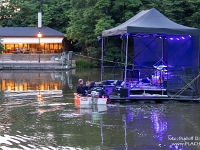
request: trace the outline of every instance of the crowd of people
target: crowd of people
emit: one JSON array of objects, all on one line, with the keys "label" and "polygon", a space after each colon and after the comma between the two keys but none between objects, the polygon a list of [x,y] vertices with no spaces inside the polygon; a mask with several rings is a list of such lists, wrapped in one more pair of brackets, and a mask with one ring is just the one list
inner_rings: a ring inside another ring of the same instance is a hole
[{"label": "crowd of people", "polygon": [[86,95],[91,94],[92,90],[93,91],[99,92],[99,97],[103,97],[102,96],[108,97],[108,95],[104,89],[102,88],[104,87],[97,86],[94,81],[87,81],[85,85],[84,86],[84,82],[83,79],[80,79],[79,78],[78,83],[76,90],[77,93],[82,96],[88,96]]},{"label": "crowd of people", "polygon": [[18,48],[16,48],[16,52],[21,53],[25,52],[21,49],[19,48]]}]

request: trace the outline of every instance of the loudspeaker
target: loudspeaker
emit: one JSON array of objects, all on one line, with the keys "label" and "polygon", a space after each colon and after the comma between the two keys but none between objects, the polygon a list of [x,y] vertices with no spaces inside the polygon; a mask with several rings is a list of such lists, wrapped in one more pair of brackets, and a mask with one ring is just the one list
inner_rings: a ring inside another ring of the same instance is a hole
[{"label": "loudspeaker", "polygon": [[130,93],[129,95],[129,91],[128,88],[121,88],[120,91],[120,97],[129,97]]}]

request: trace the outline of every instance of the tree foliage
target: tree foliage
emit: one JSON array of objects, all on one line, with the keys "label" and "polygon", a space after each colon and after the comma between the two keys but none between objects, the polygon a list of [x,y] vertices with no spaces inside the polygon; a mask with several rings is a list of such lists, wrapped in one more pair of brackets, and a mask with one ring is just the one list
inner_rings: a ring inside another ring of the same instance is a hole
[{"label": "tree foliage", "polygon": [[[101,44],[97,40],[97,36],[100,36],[103,30],[109,29],[118,25],[124,22],[132,17],[142,10],[150,9],[154,7],[155,8],[162,13],[171,20],[179,24],[180,24],[192,27],[200,28],[200,0],[187,0],[189,1],[181,0],[121,0],[4,0],[0,6],[0,26],[37,26],[37,12],[42,10],[43,26],[47,26],[62,32],[65,33],[68,40],[72,40],[75,44],[74,46],[81,48],[84,55],[88,55],[93,57],[100,58],[101,52]],[[119,43],[117,47],[115,42],[120,42],[119,40],[117,41],[108,40],[109,45],[106,53],[106,57],[111,60],[113,60],[121,54],[116,50],[121,48]]]},{"label": "tree foliage", "polygon": [[70,6],[70,5],[69,1],[63,0],[5,0],[1,2],[3,3],[0,7],[0,26],[16,27],[20,27],[33,26],[37,27],[38,20],[37,17],[38,12],[42,11],[42,22],[43,26],[47,26],[57,30],[64,33],[68,24],[68,14]]},{"label": "tree foliage", "polygon": [[0,37],[0,53],[1,55],[3,51],[4,52],[5,51],[4,47],[2,43],[2,39]]}]

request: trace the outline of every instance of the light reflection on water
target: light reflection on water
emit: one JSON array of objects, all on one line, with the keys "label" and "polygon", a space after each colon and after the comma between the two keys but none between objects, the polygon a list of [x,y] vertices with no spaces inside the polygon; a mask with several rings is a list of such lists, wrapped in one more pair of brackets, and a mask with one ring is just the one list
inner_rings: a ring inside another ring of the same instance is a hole
[{"label": "light reflection on water", "polygon": [[[184,146],[176,146],[172,145],[173,142],[199,142],[200,140],[178,139],[174,141],[171,140],[167,137],[200,137],[199,122],[200,112],[199,114],[200,108],[198,103],[187,103],[173,102],[157,104],[145,103],[136,103],[118,104],[83,106],[75,106],[73,102],[73,93],[75,90],[75,85],[77,80],[82,75],[76,73],[54,72],[58,78],[56,80],[56,84],[54,82],[56,78],[52,79],[52,74],[48,72],[41,72],[40,75],[46,78],[39,79],[42,82],[38,83],[38,78],[28,80],[28,78],[19,78],[24,84],[33,85],[29,90],[33,90],[37,93],[38,84],[44,84],[44,87],[48,87],[46,83],[50,84],[51,90],[46,91],[45,96],[39,97],[28,94],[25,86],[25,92],[15,90],[15,92],[20,94],[15,96],[11,95],[8,91],[6,97],[1,96],[0,105],[0,149],[59,149],[114,149],[125,149],[129,150],[136,149],[146,150],[163,149],[197,149],[199,146],[192,146],[188,144]],[[21,76],[19,72],[12,72],[12,75],[8,74],[9,82],[1,79],[1,87],[5,88],[10,86],[13,91],[9,91],[13,94],[14,88],[12,87],[13,83],[17,82],[21,84],[17,79],[17,76]],[[49,92],[54,89],[53,85],[61,85],[58,89],[62,91],[58,94],[53,94]],[[95,73],[92,74],[87,72],[82,76],[85,81],[95,75]],[[23,72],[23,76],[30,76],[30,72]],[[38,71],[35,76],[32,72],[32,77],[34,76],[38,77]],[[34,79],[37,84],[34,85]],[[67,77],[70,73],[70,78]]]}]

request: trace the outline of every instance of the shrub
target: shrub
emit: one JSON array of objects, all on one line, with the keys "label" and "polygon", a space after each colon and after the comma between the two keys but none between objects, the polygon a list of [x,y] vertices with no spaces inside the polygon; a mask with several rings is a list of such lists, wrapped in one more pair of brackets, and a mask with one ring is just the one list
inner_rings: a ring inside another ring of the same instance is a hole
[{"label": "shrub", "polygon": [[76,67],[79,68],[91,68],[95,67],[95,65],[92,61],[80,58],[76,60]]}]

